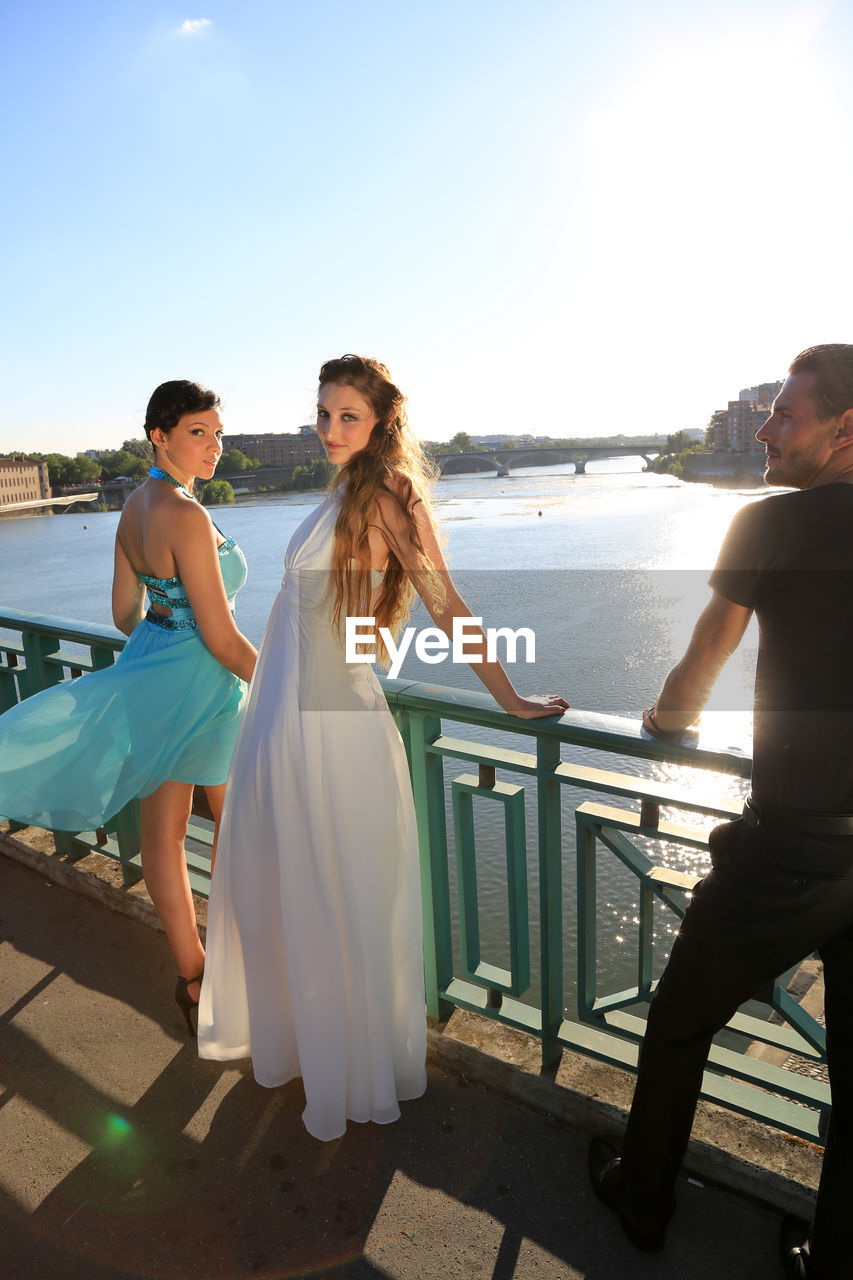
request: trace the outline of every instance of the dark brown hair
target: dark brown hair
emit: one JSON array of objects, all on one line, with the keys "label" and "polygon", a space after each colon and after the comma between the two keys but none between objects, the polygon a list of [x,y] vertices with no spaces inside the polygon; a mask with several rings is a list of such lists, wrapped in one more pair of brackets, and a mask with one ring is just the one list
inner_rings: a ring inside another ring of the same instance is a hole
[{"label": "dark brown hair", "polygon": [[815,374],[814,397],[820,418],[824,420],[839,416],[853,407],[853,344],[836,343],[813,346],[800,353],[791,364],[789,370],[791,374]]},{"label": "dark brown hair", "polygon": [[144,425],[145,434],[150,442],[152,430],[159,429],[168,434],[185,415],[202,412],[220,406],[220,398],[215,392],[194,381],[184,380],[172,380],[159,385],[153,393],[148,403]]}]

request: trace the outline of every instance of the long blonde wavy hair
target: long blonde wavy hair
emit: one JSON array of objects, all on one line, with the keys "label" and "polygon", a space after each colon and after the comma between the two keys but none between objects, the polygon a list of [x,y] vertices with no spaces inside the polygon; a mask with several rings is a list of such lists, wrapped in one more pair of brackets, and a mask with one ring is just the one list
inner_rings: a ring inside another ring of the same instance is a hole
[{"label": "long blonde wavy hair", "polygon": [[405,624],[417,594],[389,539],[389,556],[376,605],[371,610],[372,580],[368,535],[370,524],[378,525],[377,501],[386,494],[399,510],[418,559],[417,568],[422,585],[427,587],[433,604],[440,604],[444,597],[443,583],[426,554],[413,512],[419,500],[429,507],[429,496],[437,473],[408,425],[405,396],[393,382],[386,366],[374,358],[348,354],[321,365],[318,388],[331,384],[352,386],[369,404],[377,419],[366,446],[336,473],[329,490],[342,489],[340,509],[336,522],[330,585],[332,627],[341,640],[346,616],[375,616],[378,660],[387,666],[390,658],[378,632],[385,626],[396,639]]}]

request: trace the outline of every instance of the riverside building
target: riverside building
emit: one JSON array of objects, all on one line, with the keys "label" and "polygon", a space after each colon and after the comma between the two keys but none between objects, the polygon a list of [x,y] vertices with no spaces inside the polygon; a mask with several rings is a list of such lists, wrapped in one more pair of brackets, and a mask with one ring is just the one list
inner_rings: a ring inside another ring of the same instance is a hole
[{"label": "riverside building", "polygon": [[761,453],[765,450],[763,444],[755,439],[755,433],[770,414],[773,401],[783,385],[781,381],[761,384],[740,391],[738,400],[729,402],[726,410],[716,411],[711,418],[714,451],[747,452]]},{"label": "riverside building", "polygon": [[257,459],[262,466],[292,467],[312,462],[325,456],[324,450],[313,426],[305,426],[297,433],[264,433],[226,434],[223,438],[223,446],[225,450],[236,448],[252,460]]},{"label": "riverside building", "polygon": [[0,507],[51,498],[51,491],[46,463],[23,457],[0,457]]}]

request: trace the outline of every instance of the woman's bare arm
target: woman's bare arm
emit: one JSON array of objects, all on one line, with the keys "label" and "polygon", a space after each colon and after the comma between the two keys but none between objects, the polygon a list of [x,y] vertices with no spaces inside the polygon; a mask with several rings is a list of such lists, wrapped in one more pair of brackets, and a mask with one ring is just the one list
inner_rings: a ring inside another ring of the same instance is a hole
[{"label": "woman's bare arm", "polygon": [[117,533],[115,547],[112,592],[112,613],[114,622],[117,628],[129,636],[143,616],[145,590],[130,562]]},{"label": "woman's bare arm", "polygon": [[[436,591],[436,582],[423,572],[418,554],[411,538],[411,529],[403,514],[391,498],[382,497],[379,504],[379,532],[407,572],[435,623],[451,639],[454,618],[472,618],[472,612],[459,594],[447,568],[435,527],[428,509],[423,502],[416,499],[410,508],[428,561],[444,587],[443,591]],[[522,718],[534,718],[559,714],[569,708],[569,702],[555,695],[538,695],[526,698],[518,693],[501,663],[497,659],[488,660],[485,634],[478,628],[466,627],[466,651],[474,655],[473,669],[488,691],[506,712]]]}]

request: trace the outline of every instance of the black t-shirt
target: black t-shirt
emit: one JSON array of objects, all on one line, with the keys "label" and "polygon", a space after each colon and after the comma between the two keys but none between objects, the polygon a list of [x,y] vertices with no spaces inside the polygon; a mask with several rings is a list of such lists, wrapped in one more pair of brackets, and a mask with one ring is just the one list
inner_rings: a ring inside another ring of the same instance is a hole
[{"label": "black t-shirt", "polygon": [[835,483],[806,490],[775,495],[744,507],[731,522],[709,584],[728,600],[756,610],[760,634],[755,686],[754,755],[752,789],[756,802],[796,810],[853,813],[853,484]]}]

